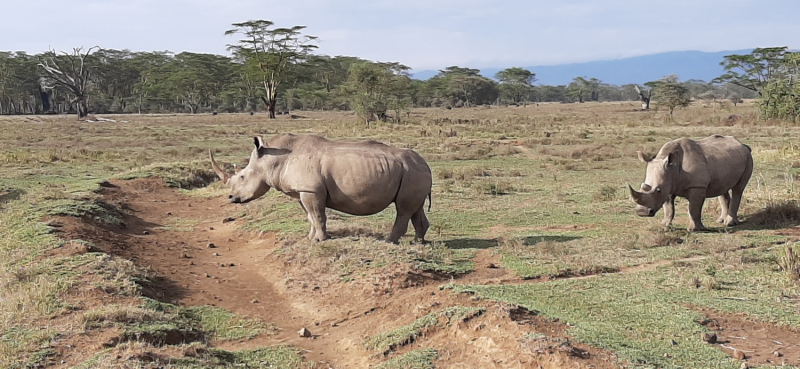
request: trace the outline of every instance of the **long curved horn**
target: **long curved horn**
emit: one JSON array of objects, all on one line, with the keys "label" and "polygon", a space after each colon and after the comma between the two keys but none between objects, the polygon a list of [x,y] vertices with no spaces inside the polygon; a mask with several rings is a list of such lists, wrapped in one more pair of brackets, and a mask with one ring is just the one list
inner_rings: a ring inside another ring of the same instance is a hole
[{"label": "long curved horn", "polygon": [[628,187],[630,191],[631,196],[634,201],[638,203],[639,198],[640,200],[641,194],[641,193],[635,190],[628,184]]},{"label": "long curved horn", "polygon": [[211,149],[209,149],[209,154],[212,165],[213,168],[215,172],[224,183],[226,183],[229,177],[219,166],[215,160],[213,156],[213,153]]}]

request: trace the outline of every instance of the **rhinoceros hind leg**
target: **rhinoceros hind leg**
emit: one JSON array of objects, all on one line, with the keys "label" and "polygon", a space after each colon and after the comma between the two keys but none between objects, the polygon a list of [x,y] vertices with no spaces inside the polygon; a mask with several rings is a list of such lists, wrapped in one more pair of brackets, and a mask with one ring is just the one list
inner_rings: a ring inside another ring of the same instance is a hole
[{"label": "rhinoceros hind leg", "polygon": [[738,211],[741,204],[743,193],[752,173],[752,158],[744,174],[738,183],[731,189],[731,199],[727,217],[725,222],[726,226],[732,226],[740,224],[738,217]]},{"label": "rhinoceros hind leg", "polygon": [[304,209],[307,211],[309,221],[311,224],[311,230],[308,237],[313,241],[322,241],[329,238],[326,228],[326,219],[325,208],[326,200],[324,196],[321,196],[314,193],[306,192],[300,193],[300,200]]},{"label": "rhinoceros hind leg", "polygon": [[429,229],[430,224],[425,214],[424,209],[424,204],[412,215],[411,220],[412,224],[415,230],[415,240],[419,242],[425,242],[424,238],[428,229]]},{"label": "rhinoceros hind leg", "polygon": [[721,209],[721,215],[717,218],[716,222],[728,225],[729,209],[730,207],[731,197],[727,191],[726,193],[718,197],[719,204]]},{"label": "rhinoceros hind leg", "polygon": [[413,216],[406,211],[404,212],[398,209],[396,219],[393,226],[392,230],[388,238],[387,237],[387,242],[398,243],[400,238],[407,232],[409,220]]}]

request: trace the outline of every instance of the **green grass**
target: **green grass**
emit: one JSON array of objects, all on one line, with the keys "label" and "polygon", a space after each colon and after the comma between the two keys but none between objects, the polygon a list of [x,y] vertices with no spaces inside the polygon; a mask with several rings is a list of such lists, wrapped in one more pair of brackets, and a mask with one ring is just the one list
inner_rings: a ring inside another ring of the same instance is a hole
[{"label": "green grass", "polygon": [[406,354],[389,360],[383,363],[373,366],[374,369],[431,369],[435,368],[434,362],[441,356],[439,352],[433,349],[427,348],[425,349],[414,350]]},{"label": "green grass", "polygon": [[[740,365],[717,348],[706,344],[699,339],[699,334],[706,329],[698,323],[704,317],[690,307],[705,307],[728,313],[743,312],[759,320],[800,328],[800,318],[796,313],[797,303],[781,297],[798,295],[800,287],[775,268],[771,261],[776,251],[767,247],[756,250],[747,250],[747,256],[730,253],[725,259],[690,263],[680,263],[643,273],[609,275],[605,277],[575,280],[560,280],[547,283],[495,286],[454,286],[454,291],[474,293],[481,297],[520,305],[547,317],[556,318],[570,325],[569,333],[580,341],[615,352],[624,360],[643,365],[666,368],[675,367],[736,368]],[[670,340],[678,341],[675,347]]]},{"label": "green grass", "polygon": [[[314,362],[305,361],[299,349],[289,346],[281,345],[261,348],[253,350],[231,351],[210,348],[201,344],[194,343],[184,346],[185,352],[193,352],[190,357],[168,358],[164,360],[160,359],[154,362],[159,368],[174,369],[194,369],[239,367],[250,368],[261,368],[292,369],[313,368]],[[115,367],[128,367],[137,364],[147,368],[148,363],[127,359],[119,354],[134,352],[145,352],[152,351],[152,347],[138,343],[125,343],[113,348],[100,352],[79,365],[75,366],[76,369],[89,369]]]},{"label": "green grass", "polygon": [[432,329],[437,328],[443,328],[469,319],[483,313],[486,309],[478,308],[457,306],[444,309],[436,312],[430,313],[418,319],[411,324],[367,338],[363,343],[368,349],[377,353],[386,354],[398,347],[412,342]]},{"label": "green grass", "polygon": [[[41,323],[67,310],[61,297],[81,276],[102,275],[94,284],[111,294],[137,296],[135,279],[147,276],[119,259],[89,254],[75,258],[49,260],[45,252],[62,244],[39,219],[50,214],[86,217],[109,224],[119,224],[119,214],[91,194],[101,179],[157,176],[191,196],[225,196],[225,186],[213,181],[207,150],[214,148],[218,161],[229,169],[231,163],[246,164],[254,134],[268,137],[276,132],[318,133],[334,139],[357,140],[373,139],[419,151],[434,170],[433,209],[428,215],[432,225],[427,237],[433,245],[415,245],[404,238],[400,246],[382,243],[394,219],[394,208],[364,218],[331,212],[329,226],[336,239],[316,244],[300,240],[310,229],[297,201],[273,191],[262,199],[241,207],[239,216],[251,231],[276,231],[288,242],[277,256],[304,260],[303,266],[323,278],[350,279],[401,263],[432,271],[462,275],[476,267],[469,259],[477,249],[488,249],[500,258],[500,264],[522,278],[608,272],[648,263],[671,261],[673,265],[630,275],[609,275],[592,279],[517,286],[473,286],[501,301],[518,301],[575,322],[576,338],[612,349],[640,361],[670,366],[654,336],[698,328],[689,323],[694,313],[682,304],[693,304],[746,314],[767,321],[792,324],[787,299],[777,303],[776,297],[797,295],[796,288],[775,265],[781,255],[771,245],[789,238],[775,234],[775,227],[797,225],[797,219],[780,209],[799,200],[800,156],[796,141],[800,131],[796,124],[748,119],[732,128],[721,123],[728,114],[753,117],[752,106],[716,110],[695,106],[676,112],[672,120],[665,120],[663,112],[629,112],[631,103],[544,104],[522,108],[416,109],[404,124],[378,123],[365,127],[347,112],[304,112],[308,120],[276,119],[266,129],[261,118],[239,115],[199,116],[126,116],[127,124],[81,124],[62,116],[47,116],[36,127],[22,117],[0,118],[0,361],[38,362],[47,349],[53,331]],[[714,224],[716,201],[706,201],[703,221],[719,233],[686,234],[686,202],[679,199],[674,227],[668,232],[653,231],[660,219],[636,218],[624,184],[639,185],[646,171],[636,158],[637,149],[653,155],[664,142],[680,137],[699,138],[718,133],[734,135],[752,147],[756,166],[740,213],[746,224],[728,230]],[[220,313],[217,318],[187,317],[189,326],[222,335],[235,330]],[[705,348],[681,343],[683,353],[671,357],[691,367]],[[437,133],[452,129],[459,134],[454,138]],[[632,306],[637,301],[648,302],[652,308]],[[176,221],[173,228],[188,229],[188,225]],[[690,262],[680,261],[689,257],[705,258]],[[730,300],[722,297],[744,297],[749,300]]]}]

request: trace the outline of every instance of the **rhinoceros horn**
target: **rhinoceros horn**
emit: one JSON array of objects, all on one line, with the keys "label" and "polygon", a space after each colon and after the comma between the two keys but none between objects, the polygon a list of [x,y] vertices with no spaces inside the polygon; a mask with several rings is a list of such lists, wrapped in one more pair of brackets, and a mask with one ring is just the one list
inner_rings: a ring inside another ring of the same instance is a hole
[{"label": "rhinoceros horn", "polygon": [[219,166],[215,160],[213,156],[213,153],[211,149],[209,149],[210,161],[211,159],[212,166],[215,172],[224,183],[226,183],[229,178],[229,177]]},{"label": "rhinoceros horn", "polygon": [[637,204],[641,196],[641,193],[635,190],[628,184],[628,187],[630,191],[631,196],[636,203],[637,201]]}]

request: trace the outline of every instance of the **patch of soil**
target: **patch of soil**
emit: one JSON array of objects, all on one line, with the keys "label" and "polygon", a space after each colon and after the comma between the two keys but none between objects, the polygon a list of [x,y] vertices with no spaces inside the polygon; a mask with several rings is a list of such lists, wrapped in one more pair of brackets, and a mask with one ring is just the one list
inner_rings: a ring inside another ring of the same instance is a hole
[{"label": "patch of soil", "polygon": [[[100,250],[132,260],[139,266],[151,268],[157,276],[144,290],[149,297],[181,305],[208,305],[221,307],[241,315],[275,325],[278,334],[259,336],[253,339],[209,343],[213,346],[229,350],[250,349],[267,345],[288,344],[301,348],[308,359],[315,361],[320,368],[366,368],[384,359],[365,349],[362,343],[365,338],[409,324],[426,314],[453,306],[477,306],[487,308],[487,313],[446,329],[436,330],[405,347],[400,347],[395,355],[422,347],[438,349],[443,355],[437,366],[449,368],[472,368],[571,367],[616,368],[615,355],[587,346],[568,344],[576,349],[528,350],[525,337],[542,333],[548,338],[568,340],[565,325],[534,316],[526,320],[511,320],[508,308],[500,304],[439,290],[438,284],[450,282],[434,274],[419,272],[407,265],[390,266],[347,283],[305,273],[300,265],[284,264],[283,259],[274,253],[277,243],[274,234],[259,235],[240,231],[238,221],[223,222],[224,218],[235,217],[254,204],[230,204],[222,197],[209,199],[184,196],[157,179],[136,179],[128,181],[112,181],[113,186],[104,186],[100,192],[107,202],[123,205],[127,211],[124,228],[99,225],[77,218],[56,218],[57,229],[65,240],[80,239],[91,242]],[[459,280],[467,283],[502,283],[512,279],[487,249],[476,254],[477,270]],[[75,365],[83,356],[75,352],[97,348],[73,337],[56,344],[72,349],[63,349],[59,359]],[[311,330],[311,337],[300,337],[297,333],[302,327]],[[82,251],[78,246],[69,246],[58,252],[66,253]],[[170,224],[191,225],[192,231],[186,231],[186,226],[171,229]],[[99,341],[108,342],[110,338],[103,336]]]},{"label": "patch of soil", "polygon": [[723,313],[712,309],[704,308],[694,308],[706,316],[706,320],[698,322],[717,334],[717,345],[722,350],[733,357],[734,350],[739,350],[745,354],[745,360],[751,365],[797,365],[800,361],[800,330],[784,326],[777,326],[771,323],[755,321],[745,315]]}]

